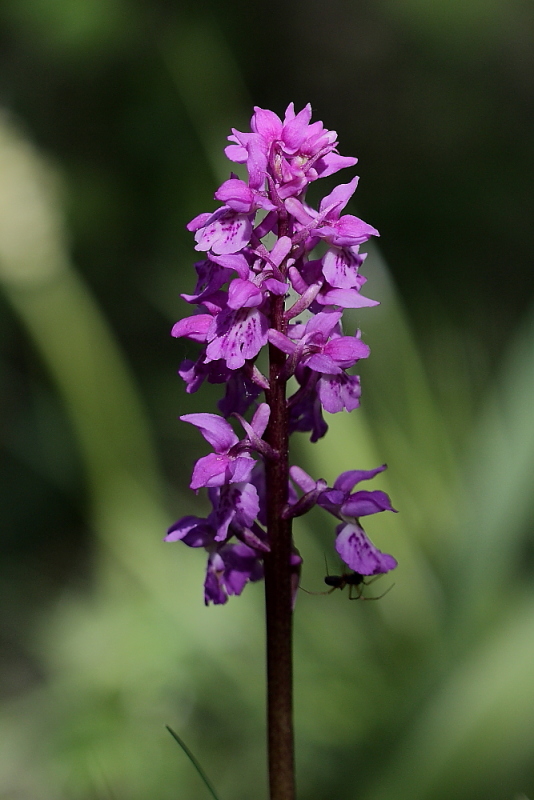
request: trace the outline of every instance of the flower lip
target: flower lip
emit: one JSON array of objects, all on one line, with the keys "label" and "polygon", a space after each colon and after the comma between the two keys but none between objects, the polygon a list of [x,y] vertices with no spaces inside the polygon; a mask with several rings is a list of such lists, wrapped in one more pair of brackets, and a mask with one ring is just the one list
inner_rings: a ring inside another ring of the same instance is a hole
[{"label": "flower lip", "polygon": [[363,575],[375,575],[388,572],[398,566],[395,558],[389,554],[383,553],[375,547],[369,539],[360,525],[351,523],[338,526],[336,540],[336,550],[346,564],[353,570]]}]

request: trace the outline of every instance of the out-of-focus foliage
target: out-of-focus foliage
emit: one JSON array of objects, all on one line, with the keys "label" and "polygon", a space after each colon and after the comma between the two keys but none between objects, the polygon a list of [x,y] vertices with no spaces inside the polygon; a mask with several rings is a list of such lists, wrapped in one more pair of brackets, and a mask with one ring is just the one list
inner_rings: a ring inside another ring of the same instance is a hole
[{"label": "out-of-focus foliage", "polygon": [[[222,609],[202,607],[202,556],[161,541],[168,523],[205,507],[186,488],[200,441],[175,418],[191,410],[213,410],[214,393],[186,396],[174,369],[195,347],[167,336],[183,308],[179,293],[191,289],[194,254],[184,223],[207,207],[217,179],[227,176],[221,148],[231,125],[243,129],[252,102],[282,111],[289,100],[312,103],[328,126],[339,129],[342,153],[361,156],[360,213],[382,231],[383,239],[365,262],[369,296],[382,300],[380,310],[357,312],[350,324],[361,327],[373,354],[362,368],[363,406],[356,414],[331,417],[329,435],[315,446],[300,438],[294,455],[312,474],[330,479],[344,469],[390,465],[379,480],[401,512],[368,523],[377,544],[398,557],[400,567],[373,587],[377,594],[396,584],[378,603],[350,603],[343,594],[299,597],[294,621],[297,745],[300,799],[409,800],[507,800],[534,795],[534,568],[532,543],[534,450],[534,322],[526,208],[532,98],[532,13],[523,2],[457,3],[388,0],[377,4],[315,3],[252,5],[239,2],[192,11],[182,4],[116,0],[7,0],[0,9],[2,51],[0,138],[0,269],[3,396],[2,547],[2,708],[0,712],[0,798],[7,800],[139,800],[205,796],[207,791],[163,726],[172,725],[197,755],[224,798],[264,797],[263,587],[252,586]],[[296,540],[306,561],[301,584],[314,592],[323,588],[324,555],[332,553],[332,524],[319,510],[296,524]]]}]

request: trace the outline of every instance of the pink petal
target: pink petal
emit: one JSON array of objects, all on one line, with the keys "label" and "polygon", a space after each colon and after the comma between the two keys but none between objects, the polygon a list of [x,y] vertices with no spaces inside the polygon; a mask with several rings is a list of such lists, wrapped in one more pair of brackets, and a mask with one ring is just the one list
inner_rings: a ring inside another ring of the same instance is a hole
[{"label": "pink petal", "polygon": [[251,129],[265,138],[269,143],[281,137],[282,131],[282,123],[279,117],[272,111],[255,106],[251,122]]},{"label": "pink petal", "polygon": [[353,157],[342,156],[332,152],[327,154],[314,163],[319,177],[326,177],[335,173],[341,169],[354,166],[358,160],[357,158]]},{"label": "pink petal", "polygon": [[264,314],[257,309],[244,309],[236,310],[228,309],[217,317],[208,334],[209,343],[206,349],[206,361],[224,359],[229,369],[234,370],[243,366],[246,360],[254,358],[266,343],[269,324]]},{"label": "pink petal", "polygon": [[330,413],[338,413],[343,410],[351,411],[359,407],[361,393],[360,380],[358,376],[352,376],[342,372],[338,374],[323,375],[318,382],[317,387],[319,398],[324,409]]},{"label": "pink petal", "polygon": [[316,483],[300,466],[292,466],[290,469],[290,478],[301,488],[304,493],[308,493],[316,488]]},{"label": "pink petal", "polygon": [[292,241],[290,237],[286,236],[281,236],[277,241],[270,254],[271,261],[277,266],[279,266],[292,249]]},{"label": "pink petal", "polygon": [[294,197],[289,197],[285,201],[286,208],[289,214],[296,218],[298,222],[305,226],[309,225],[315,218],[315,212],[311,213],[312,209],[306,209],[301,202]]},{"label": "pink petal", "polygon": [[378,474],[386,470],[387,466],[388,465],[384,464],[377,468],[370,470],[349,470],[339,475],[334,484],[334,489],[341,491],[347,494],[351,492],[355,485],[360,482],[366,480],[370,480]]},{"label": "pink petal", "polygon": [[292,119],[284,124],[282,136],[285,145],[284,149],[288,152],[296,152],[306,137],[308,125],[310,121],[312,111],[309,103]]},{"label": "pink petal", "polygon": [[230,478],[229,483],[235,483],[248,482],[256,462],[252,457],[246,454],[243,454],[233,459],[230,465]]},{"label": "pink petal", "polygon": [[288,290],[288,284],[277,280],[273,278],[268,278],[263,282],[263,286],[273,294],[280,296],[285,295]]},{"label": "pink petal", "polygon": [[352,517],[357,518],[359,517],[382,512],[387,510],[396,513],[396,510],[392,506],[389,496],[385,492],[378,490],[372,491],[360,491],[350,496],[343,504],[340,510],[343,517]]},{"label": "pink petal", "polygon": [[198,231],[195,237],[197,242],[195,249],[205,251],[212,249],[215,254],[222,254],[235,253],[241,250],[248,244],[252,231],[252,221],[246,216],[231,212],[221,217]]},{"label": "pink petal", "polygon": [[259,190],[264,186],[267,167],[267,149],[264,141],[260,135],[255,134],[251,134],[247,145],[248,157],[246,162],[249,175],[249,185],[251,189]]},{"label": "pink petal", "polygon": [[363,259],[360,255],[354,255],[347,249],[330,248],[324,256],[322,260],[322,271],[326,279],[331,286],[335,288],[348,289],[355,288],[358,284],[358,269],[361,264]]},{"label": "pink petal", "polygon": [[270,343],[286,354],[290,355],[296,350],[296,345],[284,334],[271,328],[268,333],[268,339]]},{"label": "pink petal", "polygon": [[362,220],[352,215],[346,215],[341,217],[335,225],[335,235],[331,242],[337,246],[353,246],[358,245],[368,240],[372,236],[379,236],[379,232],[373,227]]},{"label": "pink petal", "polygon": [[337,207],[334,219],[335,218],[339,217],[339,212],[344,209],[350,199],[353,195],[357,187],[357,185],[360,177],[356,176],[348,183],[339,185],[327,196],[322,199],[319,210],[321,214],[328,206],[333,205]]},{"label": "pink petal", "polygon": [[239,440],[228,422],[218,415],[209,413],[193,413],[180,416],[180,420],[192,424],[198,428],[203,436],[212,446],[217,453],[226,453]]},{"label": "pink petal", "polygon": [[317,302],[323,305],[338,305],[344,308],[356,308],[369,307],[379,305],[379,302],[368,298],[362,295],[356,289],[331,289],[323,293],[320,293],[317,297]]},{"label": "pink petal", "polygon": [[210,254],[210,260],[223,267],[234,270],[236,271],[239,277],[245,280],[248,278],[250,270],[248,263],[244,255],[235,253],[237,254],[218,255]]},{"label": "pink petal", "polygon": [[303,361],[306,367],[308,367],[316,372],[325,373],[331,375],[336,375],[342,372],[340,368],[331,357],[324,353],[316,353]]},{"label": "pink petal", "polygon": [[221,486],[228,482],[227,477],[227,471],[231,463],[229,456],[224,454],[212,453],[197,460],[194,466],[190,488],[195,491],[203,487],[216,487]]},{"label": "pink petal", "polygon": [[340,367],[347,368],[352,367],[356,360],[369,357],[370,349],[362,340],[355,337],[343,336],[332,339],[326,344],[324,350],[324,354],[330,356]]},{"label": "pink petal", "polygon": [[184,336],[198,342],[205,342],[206,338],[207,332],[213,320],[212,315],[200,314],[185,318],[176,322],[171,331],[172,336],[178,338]]},{"label": "pink petal", "polygon": [[391,555],[383,553],[374,546],[360,526],[352,524],[338,526],[336,542],[336,549],[343,560],[351,569],[363,575],[374,575],[387,572],[397,567],[397,561]]},{"label": "pink petal", "polygon": [[258,437],[262,436],[268,424],[270,416],[270,406],[266,403],[261,403],[254,414],[251,422],[251,426]]},{"label": "pink petal", "polygon": [[193,232],[204,226],[211,216],[212,218],[212,214],[208,212],[205,212],[198,215],[192,220],[188,223],[186,227],[189,231]]},{"label": "pink petal", "polygon": [[241,145],[232,144],[227,146],[224,151],[228,159],[236,163],[246,163],[248,155],[246,148]]},{"label": "pink petal", "polygon": [[238,278],[232,281],[229,286],[228,301],[228,307],[235,310],[243,308],[247,308],[259,306],[263,300],[263,295],[260,289],[255,285],[249,281]]},{"label": "pink petal", "polygon": [[215,193],[215,198],[228,205],[235,211],[241,213],[247,213],[251,211],[253,204],[254,194],[244,181],[236,178],[231,178],[223,183]]}]

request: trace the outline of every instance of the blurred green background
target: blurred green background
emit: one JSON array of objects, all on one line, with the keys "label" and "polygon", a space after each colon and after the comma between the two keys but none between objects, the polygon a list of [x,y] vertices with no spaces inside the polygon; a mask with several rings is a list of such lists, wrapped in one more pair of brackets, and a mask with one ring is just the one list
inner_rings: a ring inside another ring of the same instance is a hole
[{"label": "blurred green background", "polygon": [[[534,9],[530,0],[401,0],[249,3],[244,0],[190,4],[165,0],[6,0],[0,6],[0,267],[2,410],[0,786],[1,800],[164,800],[207,797],[199,777],[163,727],[168,723],[185,739],[217,786],[223,800],[265,797],[262,585],[252,586],[225,607],[205,609],[202,599],[204,557],[186,548],[162,543],[163,532],[178,516],[207,508],[187,490],[192,462],[204,452],[200,436],[176,420],[182,412],[213,409],[215,394],[186,395],[175,369],[195,346],[169,337],[170,325],[187,311],[178,294],[193,286],[194,250],[184,224],[201,211],[214,209],[213,192],[231,169],[221,153],[231,126],[245,130],[254,103],[283,113],[288,102],[312,103],[314,116],[339,133],[341,153],[359,156],[361,181],[352,211],[380,229],[382,237],[367,259],[368,293],[383,305],[351,315],[373,350],[362,370],[363,404],[358,413],[333,417],[329,436],[316,446],[297,440],[293,459],[329,481],[344,469],[390,465],[375,487],[387,489],[400,513],[369,521],[368,530],[380,547],[398,557],[394,589],[378,603],[349,603],[345,594],[299,597],[295,621],[296,728],[300,800],[518,800],[534,796],[534,331],[531,200],[533,171]],[[333,572],[331,522],[319,510],[298,522],[295,538],[305,558],[302,585],[320,591],[326,552]]]}]

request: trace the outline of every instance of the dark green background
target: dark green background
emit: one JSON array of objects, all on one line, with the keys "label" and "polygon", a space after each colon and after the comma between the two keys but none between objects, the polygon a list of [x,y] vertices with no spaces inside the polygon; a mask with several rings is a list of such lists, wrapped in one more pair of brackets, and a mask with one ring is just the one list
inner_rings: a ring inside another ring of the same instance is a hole
[{"label": "dark green background", "polygon": [[[217,393],[186,396],[175,369],[192,347],[169,337],[170,325],[187,310],[178,293],[192,290],[194,251],[185,224],[199,212],[216,208],[212,193],[232,168],[221,153],[231,126],[245,130],[254,104],[282,113],[289,102],[313,104],[314,116],[339,133],[341,154],[359,156],[360,184],[351,209],[382,232],[364,271],[382,308],[352,317],[373,349],[362,369],[363,409],[332,421],[332,437],[314,449],[299,440],[294,457],[330,480],[342,469],[389,465],[386,487],[401,514],[369,526],[379,545],[400,557],[395,589],[380,603],[348,603],[342,595],[299,599],[296,621],[296,703],[301,799],[340,797],[371,800],[509,799],[534,793],[534,629],[532,491],[534,444],[532,212],[534,60],[534,9],[528,0],[383,0],[379,2],[187,3],[122,0],[5,0],[0,9],[0,267],[2,400],[1,549],[2,739],[9,743],[0,759],[0,799],[204,797],[205,790],[162,726],[170,723],[188,741],[226,798],[263,796],[263,652],[261,587],[252,587],[222,610],[202,607],[202,556],[160,543],[165,527],[182,514],[206,510],[186,489],[192,462],[205,451],[196,431],[183,431],[178,414],[212,408]],[[296,533],[307,562],[302,585],[320,589],[326,551],[331,559],[331,524],[318,515]],[[46,213],[59,220],[49,254],[32,211],[33,180]]]}]

